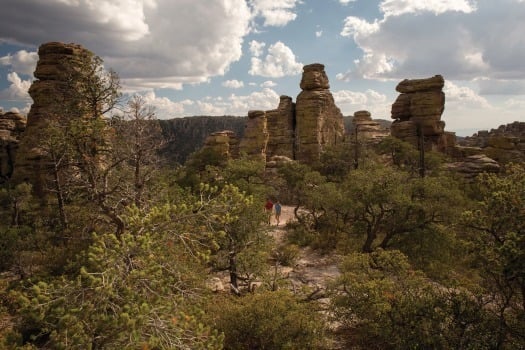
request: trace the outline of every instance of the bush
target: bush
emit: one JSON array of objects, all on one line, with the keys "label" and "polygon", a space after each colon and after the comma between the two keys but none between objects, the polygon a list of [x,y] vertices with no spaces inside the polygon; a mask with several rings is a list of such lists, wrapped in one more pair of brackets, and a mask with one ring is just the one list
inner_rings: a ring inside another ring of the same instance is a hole
[{"label": "bush", "polygon": [[259,349],[271,350],[316,349],[322,348],[324,335],[324,320],[314,309],[311,304],[302,303],[288,291],[254,293],[240,298],[229,297],[223,302],[214,301],[212,313],[216,316],[216,323],[215,327],[225,335],[224,348],[232,350]]}]

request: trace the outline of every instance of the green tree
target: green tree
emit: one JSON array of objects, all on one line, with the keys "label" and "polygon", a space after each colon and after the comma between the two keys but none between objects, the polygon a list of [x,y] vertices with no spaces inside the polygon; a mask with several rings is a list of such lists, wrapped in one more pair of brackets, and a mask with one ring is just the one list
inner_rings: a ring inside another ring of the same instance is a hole
[{"label": "green tree", "polygon": [[483,298],[459,287],[450,289],[431,281],[421,272],[413,270],[406,256],[398,251],[378,250],[370,254],[356,253],[347,256],[341,266],[341,276],[334,282],[332,302],[334,318],[342,324],[342,331],[348,345],[354,348],[379,349],[494,349],[495,339],[494,334],[490,331],[494,325],[494,320],[484,307]]},{"label": "green tree", "polygon": [[473,262],[479,271],[481,283],[485,290],[486,297],[490,300],[490,309],[499,321],[499,326],[493,330],[498,336],[497,348],[519,348],[525,346],[525,194],[525,167],[521,164],[509,164],[502,175],[490,174],[482,174],[478,180],[478,190],[480,199],[475,207],[463,213],[463,223],[469,232],[468,239],[473,257]]}]

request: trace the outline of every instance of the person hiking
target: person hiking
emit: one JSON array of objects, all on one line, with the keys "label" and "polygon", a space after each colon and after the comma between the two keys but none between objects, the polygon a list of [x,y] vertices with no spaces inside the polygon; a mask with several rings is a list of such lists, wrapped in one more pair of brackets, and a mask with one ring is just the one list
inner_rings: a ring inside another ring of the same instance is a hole
[{"label": "person hiking", "polygon": [[268,223],[269,225],[271,224],[271,220],[273,205],[273,203],[268,197],[264,207],[266,212],[268,216]]},{"label": "person hiking", "polygon": [[276,222],[276,226],[279,226],[280,222],[281,209],[281,205],[279,201],[280,200],[277,200],[274,205],[275,215]]}]

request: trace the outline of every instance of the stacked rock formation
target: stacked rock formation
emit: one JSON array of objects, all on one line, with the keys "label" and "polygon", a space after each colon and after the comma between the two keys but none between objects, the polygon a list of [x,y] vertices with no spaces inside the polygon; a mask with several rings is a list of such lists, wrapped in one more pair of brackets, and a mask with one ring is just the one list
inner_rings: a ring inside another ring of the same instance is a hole
[{"label": "stacked rock formation", "polygon": [[343,142],[344,138],[344,124],[343,117],[340,110],[335,104],[333,96],[329,89],[329,81],[324,69],[324,65],[317,63],[303,66],[303,73],[300,85],[302,92],[297,96],[295,112],[296,125],[295,132],[295,159],[301,161],[309,163],[313,162],[319,159],[320,155],[324,150],[326,146],[332,146]]},{"label": "stacked rock formation", "polygon": [[19,113],[9,112],[4,113],[0,110],[0,184],[5,182],[12,176],[16,154],[18,150],[20,134],[26,129],[26,118]]},{"label": "stacked rock formation", "polygon": [[48,122],[57,116],[58,110],[66,92],[67,80],[72,71],[80,63],[81,57],[92,54],[80,45],[51,42],[40,46],[38,51],[39,57],[34,75],[36,79],[28,90],[33,102],[27,118],[27,127],[20,141],[13,178],[15,182],[26,181],[32,183],[36,194],[41,195],[43,190],[46,164],[43,159],[44,153],[40,141],[45,137],[43,133]]},{"label": "stacked rock formation", "polygon": [[446,149],[454,145],[446,144],[455,138],[447,136],[444,129],[445,123],[441,120],[441,116],[444,110],[445,100],[445,96],[442,90],[444,85],[444,79],[440,74],[430,78],[422,79],[403,80],[395,88],[400,94],[392,106],[391,112],[391,116],[394,121],[391,126],[391,135],[417,146],[421,136],[424,143],[425,149],[446,152]]},{"label": "stacked rock formation", "polygon": [[356,130],[359,137],[369,140],[373,142],[379,141],[385,137],[390,135],[390,131],[382,127],[379,122],[373,120],[369,111],[363,110],[354,113],[353,120],[353,130],[351,130],[355,137]]},{"label": "stacked rock formation", "polygon": [[294,146],[295,120],[295,105],[292,101],[291,97],[282,95],[284,96],[280,96],[280,102],[277,109],[266,111],[268,139],[267,146],[267,160],[275,156],[283,156],[294,160],[295,150]]},{"label": "stacked rock formation", "polygon": [[228,159],[231,158],[237,158],[239,154],[239,142],[235,132],[228,130],[224,130],[222,131],[214,132],[207,137],[204,143],[203,148],[207,148],[211,149],[215,151],[223,157]]},{"label": "stacked rock formation", "polygon": [[343,116],[335,103],[329,88],[328,78],[322,64],[311,64],[303,67],[303,73],[300,86],[303,91],[297,96],[297,100],[294,105],[291,97],[283,95],[277,108],[269,111],[250,111],[242,140],[239,145],[240,152],[265,161],[274,163],[281,160],[297,160],[307,163],[313,163],[319,159],[321,154],[327,146],[332,146],[343,142],[345,133]]},{"label": "stacked rock formation", "polygon": [[255,159],[266,160],[266,154],[268,139],[269,137],[267,129],[267,119],[265,111],[257,110],[248,111],[248,118],[243,137],[239,144],[239,152],[245,154],[249,157]]}]

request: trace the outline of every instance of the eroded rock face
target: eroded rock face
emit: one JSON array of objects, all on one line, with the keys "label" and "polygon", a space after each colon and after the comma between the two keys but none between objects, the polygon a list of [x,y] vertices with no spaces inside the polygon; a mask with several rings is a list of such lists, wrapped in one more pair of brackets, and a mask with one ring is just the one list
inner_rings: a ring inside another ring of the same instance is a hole
[{"label": "eroded rock face", "polygon": [[20,114],[12,112],[8,112],[4,113],[0,110],[0,184],[8,180],[13,175],[16,154],[18,150],[20,136],[26,128],[26,118]]},{"label": "eroded rock face", "polygon": [[307,163],[312,163],[319,159],[320,155],[327,146],[332,146],[344,142],[344,123],[342,114],[340,110],[336,105],[332,94],[329,89],[328,79],[324,70],[324,65],[320,64],[312,64],[303,67],[303,77],[301,83],[302,92],[297,96],[295,114],[296,112],[295,145],[295,159]]},{"label": "eroded rock face", "polygon": [[243,137],[239,144],[239,151],[254,159],[266,160],[266,154],[268,139],[269,137],[267,129],[267,117],[265,111],[258,110],[254,110],[248,112],[248,118]]},{"label": "eroded rock face", "polygon": [[510,124],[502,125],[496,129],[480,131],[470,137],[466,137],[463,142],[460,143],[460,147],[457,147],[458,152],[464,153],[469,152],[481,153],[501,163],[516,162],[525,162],[525,122],[516,122]]},{"label": "eroded rock face", "polygon": [[500,171],[500,167],[499,163],[483,154],[478,155],[474,155],[466,157],[463,161],[449,164],[447,165],[448,169],[453,171],[459,174],[469,181],[474,179],[475,177],[484,172],[491,173],[497,173]]},{"label": "eroded rock face", "polygon": [[57,110],[66,92],[67,81],[72,69],[80,63],[82,55],[91,55],[91,53],[80,45],[51,42],[40,46],[38,51],[39,57],[34,75],[37,79],[32,84],[29,90],[33,103],[27,118],[27,127],[20,140],[13,177],[14,182],[27,181],[33,184],[33,189],[37,195],[42,195],[44,186],[44,179],[47,165],[43,158],[43,151],[41,147],[41,140],[45,137],[43,133],[49,120],[56,118]]},{"label": "eroded rock face", "polygon": [[402,81],[397,85],[396,89],[400,94],[392,106],[391,112],[391,116],[394,121],[391,126],[391,135],[417,146],[418,142],[418,135],[422,135],[425,145],[425,149],[446,152],[448,148],[453,147],[453,144],[449,144],[454,138],[445,135],[445,123],[441,119],[445,104],[445,96],[442,90],[444,86],[444,79],[440,74],[433,77],[425,79],[406,79]]}]

